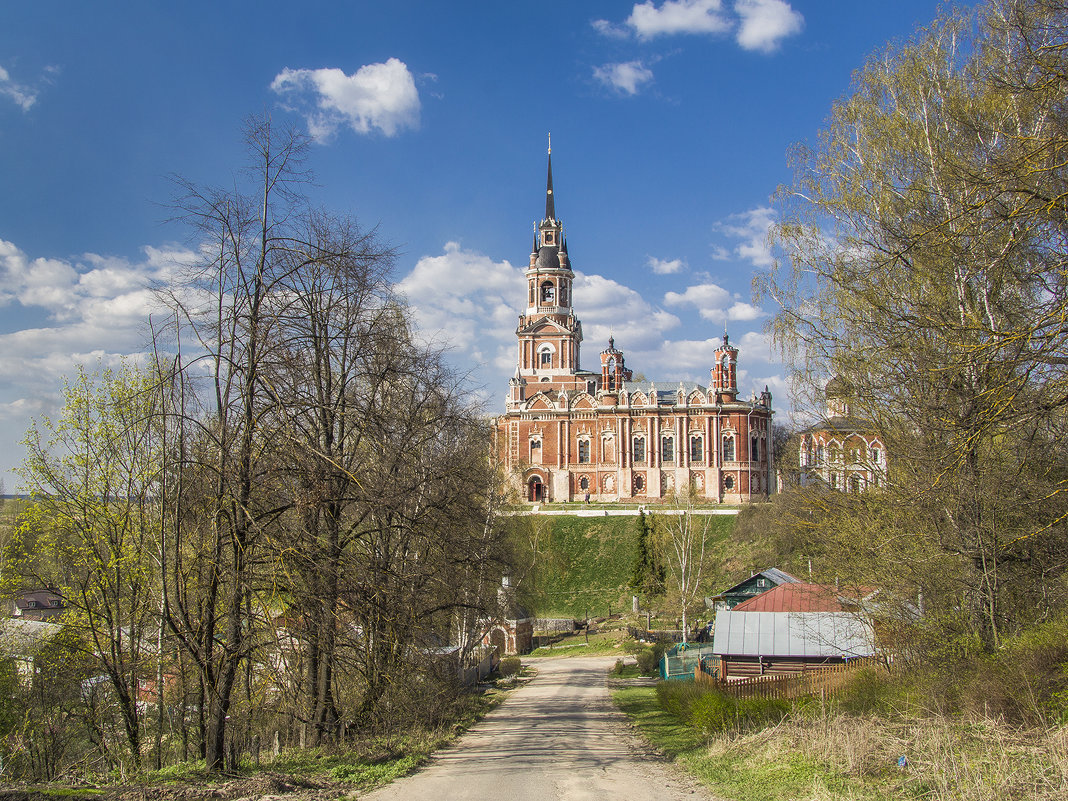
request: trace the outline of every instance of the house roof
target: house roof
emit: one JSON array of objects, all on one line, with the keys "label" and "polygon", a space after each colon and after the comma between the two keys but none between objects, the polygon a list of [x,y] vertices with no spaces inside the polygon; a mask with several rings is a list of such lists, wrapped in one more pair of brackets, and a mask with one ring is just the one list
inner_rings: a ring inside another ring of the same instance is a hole
[{"label": "house roof", "polygon": [[732,611],[741,612],[841,612],[846,610],[838,593],[835,589],[816,584],[797,582],[786,582],[745,601],[733,607]]},{"label": "house roof", "polygon": [[713,648],[715,654],[722,656],[811,657],[860,657],[874,654],[874,636],[870,626],[857,616],[841,612],[740,612],[720,610],[716,615]]},{"label": "house roof", "polygon": [[764,577],[771,581],[774,585],[780,585],[784,583],[799,583],[800,580],[785,572],[777,568],[768,568],[768,569],[755,573],[749,577],[712,597],[719,598],[738,590],[757,577]]},{"label": "house roof", "polygon": [[15,601],[15,605],[19,610],[36,609],[62,609],[66,606],[61,595],[55,590],[46,588],[24,592]]}]

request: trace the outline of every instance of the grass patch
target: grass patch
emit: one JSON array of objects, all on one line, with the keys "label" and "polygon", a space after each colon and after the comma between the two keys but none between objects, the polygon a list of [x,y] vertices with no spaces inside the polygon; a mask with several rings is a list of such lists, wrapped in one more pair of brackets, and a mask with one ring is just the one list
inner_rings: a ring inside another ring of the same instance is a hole
[{"label": "grass patch", "polygon": [[707,742],[706,738],[665,710],[660,706],[655,689],[651,687],[635,687],[615,690],[612,697],[616,704],[632,721],[646,738],[662,753],[673,758],[689,753],[703,746]]},{"label": "grass patch", "polygon": [[[890,717],[819,712],[811,706],[767,728],[707,737],[660,706],[654,687],[618,689],[613,699],[652,744],[709,787],[716,795],[736,801],[776,801],[787,798],[803,801],[1000,801],[1005,798],[1052,801],[1068,797],[1068,727],[1020,729],[987,719],[915,715]],[[667,699],[681,708],[684,698]],[[901,755],[908,759],[904,768],[897,765]]]},{"label": "grass patch", "polygon": [[533,650],[528,656],[543,657],[567,657],[616,654],[622,652],[622,645],[626,637],[625,632],[617,630],[599,632],[589,635],[588,640],[584,634],[576,634],[565,637],[551,646],[543,646]]}]

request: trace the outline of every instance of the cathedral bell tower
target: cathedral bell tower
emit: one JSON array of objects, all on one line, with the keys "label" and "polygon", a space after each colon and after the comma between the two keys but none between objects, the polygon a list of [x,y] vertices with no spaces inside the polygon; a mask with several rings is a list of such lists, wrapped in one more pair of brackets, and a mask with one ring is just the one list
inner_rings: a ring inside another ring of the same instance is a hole
[{"label": "cathedral bell tower", "polygon": [[715,394],[716,400],[721,403],[734,401],[738,393],[737,384],[737,364],[738,350],[729,344],[728,334],[724,332],[722,344],[715,352],[716,363],[711,370],[711,388]]},{"label": "cathedral bell tower", "polygon": [[623,353],[614,346],[614,338],[610,336],[608,348],[601,352],[601,377],[600,386],[602,391],[612,393],[618,392],[622,390],[626,381],[631,380],[632,371],[626,369]]},{"label": "cathedral bell tower", "polygon": [[[548,167],[544,219],[537,225],[533,245],[525,275],[527,282],[527,305],[525,313],[521,314],[516,332],[518,340],[518,359],[513,393],[528,397],[538,391],[548,389],[576,389],[575,373],[579,368],[579,346],[582,340],[581,323],[573,316],[572,293],[574,274],[571,268],[562,223],[556,218],[550,146],[548,153]],[[518,379],[526,383],[520,386]]]}]

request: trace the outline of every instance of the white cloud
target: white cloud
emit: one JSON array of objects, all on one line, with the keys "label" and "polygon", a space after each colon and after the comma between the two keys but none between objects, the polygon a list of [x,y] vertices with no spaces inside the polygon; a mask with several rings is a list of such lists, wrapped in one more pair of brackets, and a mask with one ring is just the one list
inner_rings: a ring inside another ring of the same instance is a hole
[{"label": "white cloud", "polygon": [[24,111],[28,111],[35,103],[37,99],[38,91],[32,88],[14,81],[6,69],[0,66],[0,97],[6,97],[10,99]]},{"label": "white cloud", "polygon": [[591,22],[592,27],[599,33],[610,38],[627,38],[630,34],[629,30],[624,26],[614,24],[607,20],[602,19],[598,19]]},{"label": "white cloud", "polygon": [[621,25],[602,19],[592,21],[593,28],[607,37],[621,38],[630,33],[643,41],[662,36],[686,34],[726,35],[732,32],[738,45],[747,50],[769,53],[777,49],[783,39],[801,32],[805,19],[784,0],[736,0],[731,7],[726,7],[721,0],[667,0],[658,6],[651,0],[633,6],[630,14]]},{"label": "white cloud", "polygon": [[702,311],[707,310],[720,311],[725,309],[732,299],[732,294],[724,288],[712,283],[708,283],[688,287],[683,293],[669,292],[665,294],[665,304],[670,305],[687,305],[692,306]]},{"label": "white cloud", "polygon": [[777,49],[782,39],[801,32],[805,19],[787,3],[782,0],[737,0],[734,7],[741,19],[740,26],[736,35],[736,40],[743,49],[760,51],[767,53]]},{"label": "white cloud", "polygon": [[632,96],[638,93],[643,86],[653,81],[654,76],[651,70],[644,66],[641,61],[629,61],[631,62],[608,64],[594,68],[594,78],[603,84],[612,88],[621,93]]},{"label": "white cloud", "polygon": [[688,287],[683,293],[669,292],[665,294],[664,303],[670,306],[692,307],[697,310],[701,318],[712,323],[723,324],[729,321],[742,322],[752,321],[765,315],[760,308],[740,300],[737,295],[714,283],[704,283]]},{"label": "white cloud", "polygon": [[663,35],[678,34],[723,33],[731,29],[732,20],[723,12],[721,0],[667,0],[659,8],[650,0],[641,4],[635,4],[626,22],[639,38],[646,39]]},{"label": "white cloud", "polygon": [[515,329],[518,311],[525,294],[525,282],[522,269],[512,266],[507,260],[498,262],[478,252],[464,249],[456,242],[447,242],[441,255],[421,257],[412,270],[398,285],[398,290],[408,299],[417,329],[425,340],[434,342],[483,365],[489,365],[505,376],[510,375],[515,365]]},{"label": "white cloud", "polygon": [[654,274],[663,275],[680,273],[686,266],[684,261],[680,259],[665,260],[650,256],[647,259],[647,264]]},{"label": "white cloud", "polygon": [[729,236],[743,241],[733,248],[734,255],[749,262],[755,267],[766,268],[774,263],[768,244],[768,233],[775,220],[775,211],[767,207],[758,207],[729,217],[716,227]]},{"label": "white cloud", "polygon": [[314,99],[314,109],[305,111],[310,134],[318,141],[329,139],[340,126],[347,125],[357,133],[364,134],[377,130],[387,137],[396,136],[402,129],[419,127],[420,101],[414,78],[405,63],[393,57],[385,62],[365,65],[349,76],[338,68],[306,69],[285,69],[274,78],[270,87],[277,94],[293,98],[303,105]]},{"label": "white cloud", "polygon": [[731,321],[749,321],[761,318],[765,315],[764,311],[758,307],[751,304],[739,301],[731,305],[727,313],[727,319]]}]

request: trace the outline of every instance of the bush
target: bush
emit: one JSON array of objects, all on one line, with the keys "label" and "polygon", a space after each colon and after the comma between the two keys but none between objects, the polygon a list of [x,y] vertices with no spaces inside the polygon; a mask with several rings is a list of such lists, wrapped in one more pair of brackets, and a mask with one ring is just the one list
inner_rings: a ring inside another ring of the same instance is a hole
[{"label": "bush", "polygon": [[624,663],[623,659],[617,659],[611,671],[612,674],[618,676],[622,675],[624,668]]},{"label": "bush", "polygon": [[855,715],[863,715],[875,712],[885,712],[889,705],[889,699],[893,691],[892,683],[889,675],[884,671],[874,667],[863,667],[851,673],[836,700],[836,704],[842,711]]},{"label": "bush", "polygon": [[694,728],[706,735],[712,735],[732,729],[736,724],[738,713],[738,705],[736,700],[727,694],[717,691],[710,691],[695,700],[691,707],[689,722]]},{"label": "bush", "polygon": [[785,699],[765,698],[746,698],[737,701],[737,727],[748,729],[760,729],[778,723],[791,712],[791,703]]},{"label": "bush", "polygon": [[506,657],[499,662],[498,671],[501,677],[506,677],[514,675],[520,671],[522,665],[520,657],[511,656],[513,657]]},{"label": "bush", "polygon": [[641,650],[637,655],[637,662],[639,673],[643,676],[651,677],[658,675],[660,661],[668,647],[668,643],[658,642]]}]

